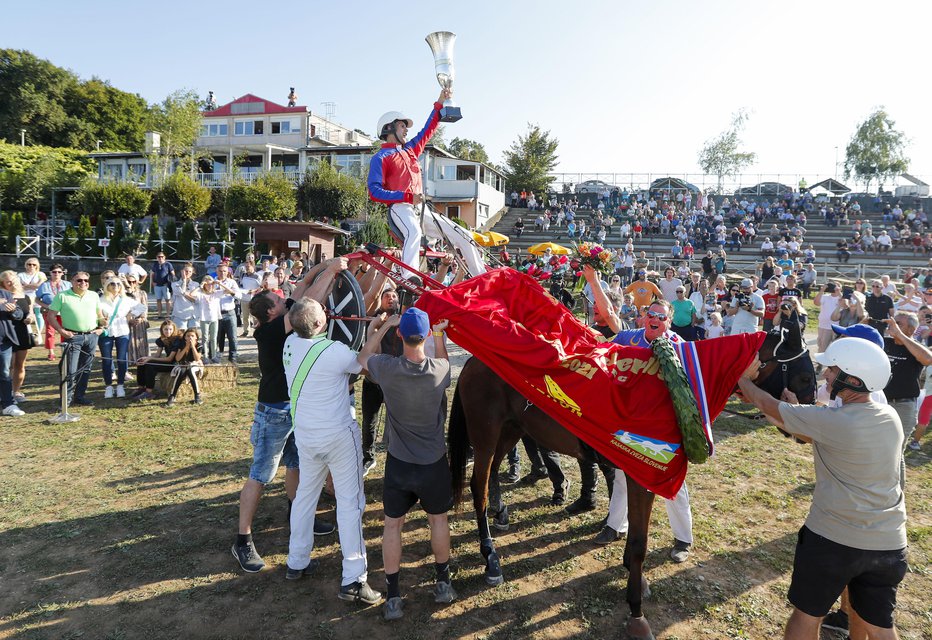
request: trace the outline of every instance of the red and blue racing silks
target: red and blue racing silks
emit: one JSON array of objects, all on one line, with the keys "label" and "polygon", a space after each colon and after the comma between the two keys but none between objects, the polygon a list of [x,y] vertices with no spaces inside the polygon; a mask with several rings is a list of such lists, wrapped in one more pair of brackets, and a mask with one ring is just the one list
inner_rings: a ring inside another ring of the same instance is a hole
[{"label": "red and blue racing silks", "polygon": [[383,144],[378,152],[371,158],[368,177],[368,190],[372,200],[390,205],[397,203],[413,203],[413,194],[422,193],[422,178],[418,158],[434,133],[440,121],[441,103],[436,102],[422,130],[403,146],[387,143]]}]

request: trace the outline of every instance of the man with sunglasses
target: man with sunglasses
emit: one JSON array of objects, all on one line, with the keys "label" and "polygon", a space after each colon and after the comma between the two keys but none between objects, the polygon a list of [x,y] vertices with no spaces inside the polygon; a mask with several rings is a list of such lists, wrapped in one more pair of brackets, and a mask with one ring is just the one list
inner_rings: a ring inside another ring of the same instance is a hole
[{"label": "man with sunglasses", "polygon": [[72,288],[58,293],[49,305],[48,321],[61,336],[66,343],[65,351],[67,374],[71,382],[67,386],[68,404],[81,405],[93,405],[85,396],[99,336],[106,322],[100,310],[100,300],[97,293],[89,289],[90,278],[87,272],[79,271],[72,278]]},{"label": "man with sunglasses", "polygon": [[[171,316],[170,288],[175,276],[173,265],[167,261],[164,253],[159,252],[156,257],[156,263],[152,265],[150,272],[154,295],[156,300],[158,318],[162,319],[166,316]],[[165,303],[165,313],[163,316],[162,305],[163,300]]]},{"label": "man with sunglasses", "polygon": [[892,313],[895,307],[892,297],[884,291],[884,283],[880,280],[875,279],[871,283],[871,290],[866,299],[865,306],[869,319],[869,324],[879,331],[882,337],[886,334],[887,326],[887,319],[892,317]]},{"label": "man with sunglasses", "polygon": [[[673,309],[671,304],[665,300],[659,299],[651,303],[644,318],[641,328],[625,331],[624,326],[601,287],[596,286],[597,276],[591,266],[585,265],[583,274],[592,286],[597,310],[616,333],[613,342],[623,345],[650,348],[651,341],[662,336],[673,342],[683,342],[682,338],[671,330]],[[687,560],[692,542],[692,520],[688,490],[685,482],[673,500],[664,500],[674,537],[674,544],[670,556],[674,562],[681,563]],[[594,540],[598,544],[608,544],[620,538],[627,529],[627,487],[625,473],[616,469],[611,494],[608,518],[604,527]]]}]

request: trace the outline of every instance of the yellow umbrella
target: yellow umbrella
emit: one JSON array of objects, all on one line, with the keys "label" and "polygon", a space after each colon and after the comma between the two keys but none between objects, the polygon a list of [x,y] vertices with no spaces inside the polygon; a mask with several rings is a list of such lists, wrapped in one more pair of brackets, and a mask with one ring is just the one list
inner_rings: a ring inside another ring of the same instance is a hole
[{"label": "yellow umbrella", "polygon": [[471,232],[472,235],[477,244],[484,247],[493,247],[507,244],[510,240],[508,236],[492,231],[487,233]]},{"label": "yellow umbrella", "polygon": [[535,255],[539,255],[544,254],[547,249],[551,249],[552,253],[556,255],[566,255],[570,254],[571,250],[560,245],[550,242],[544,242],[533,245],[527,249],[528,253]]}]

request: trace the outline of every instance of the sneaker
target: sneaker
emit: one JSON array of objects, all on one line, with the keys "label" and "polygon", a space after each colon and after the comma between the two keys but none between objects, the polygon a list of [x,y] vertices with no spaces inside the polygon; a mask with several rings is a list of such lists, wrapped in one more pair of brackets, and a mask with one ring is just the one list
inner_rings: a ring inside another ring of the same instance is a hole
[{"label": "sneaker", "polygon": [[561,487],[555,489],[551,499],[550,504],[554,506],[562,506],[565,502],[567,493],[570,486],[570,481],[567,477],[560,486]]},{"label": "sneaker", "polygon": [[175,406],[175,398],[171,395],[167,400],[164,406],[167,408],[170,408]]},{"label": "sneaker", "polygon": [[14,403],[2,409],[2,415],[13,417],[19,417],[25,415],[25,412],[17,407]]},{"label": "sneaker", "polygon": [[235,354],[231,354],[229,358],[229,362],[232,364],[237,364],[238,362],[238,356]]},{"label": "sneaker", "polygon": [[689,554],[690,544],[676,539],[670,555],[671,559],[676,563],[684,563],[688,558]]},{"label": "sneaker", "polygon": [[363,477],[366,477],[371,470],[376,466],[375,460],[367,460],[369,461],[364,461],[363,466]]},{"label": "sneaker", "polygon": [[341,600],[352,602],[361,602],[371,606],[381,601],[382,595],[370,587],[367,582],[358,582],[358,581],[347,585],[341,586],[338,596]]},{"label": "sneaker", "polygon": [[917,451],[921,450],[921,445],[919,441],[915,440],[911,440],[908,445],[909,450]]},{"label": "sneaker", "polygon": [[509,484],[517,482],[519,478],[520,472],[519,466],[516,464],[509,464],[508,471],[504,474],[500,476],[500,481]]},{"label": "sneaker", "polygon": [[594,539],[595,544],[602,545],[607,545],[620,539],[622,535],[620,532],[609,526],[605,525],[600,532]]},{"label": "sneaker", "polygon": [[434,590],[434,602],[440,604],[447,604],[453,602],[458,597],[450,582],[437,581]]},{"label": "sneaker", "polygon": [[841,632],[847,637],[848,633],[848,616],[843,610],[837,610],[829,613],[824,617],[821,626],[826,629]]},{"label": "sneaker", "polygon": [[26,402],[27,399],[25,395],[21,392],[15,392],[13,398],[14,402],[17,403]]},{"label": "sneaker", "polygon": [[584,497],[582,496],[576,500],[565,508],[566,514],[573,516],[593,510],[597,507],[594,500],[592,497]]},{"label": "sneaker", "polygon": [[315,559],[311,559],[307,567],[300,569],[294,569],[289,566],[286,566],[286,571],[285,580],[296,580],[301,578],[314,572],[314,571],[319,565],[319,561]]},{"label": "sneaker", "polygon": [[126,395],[126,393],[124,385],[117,385],[116,390],[116,397],[119,398],[124,398]]},{"label": "sneaker", "polygon": [[[324,536],[332,534],[336,529],[336,525],[328,521],[317,518],[315,518],[314,525],[314,536]],[[289,518],[290,516],[290,505],[289,507]]]},{"label": "sneaker", "polygon": [[237,560],[243,571],[250,573],[255,573],[260,571],[265,567],[265,563],[256,550],[252,540],[247,543],[242,545],[234,544],[231,550],[233,555]]},{"label": "sneaker", "polygon": [[403,606],[404,604],[403,599],[399,596],[389,598],[383,606],[383,618],[387,621],[397,620],[403,617]]},{"label": "sneaker", "polygon": [[104,398],[107,399],[112,399],[114,396],[114,387],[110,385],[108,385],[105,390]]},{"label": "sneaker", "polygon": [[196,394],[191,402],[197,405],[201,405],[205,402],[200,394]]},{"label": "sneaker", "polygon": [[154,393],[144,390],[143,392],[133,397],[133,399],[139,401],[154,399],[155,397]]},{"label": "sneaker", "polygon": [[70,404],[76,406],[92,406],[95,404],[86,398],[75,398]]}]

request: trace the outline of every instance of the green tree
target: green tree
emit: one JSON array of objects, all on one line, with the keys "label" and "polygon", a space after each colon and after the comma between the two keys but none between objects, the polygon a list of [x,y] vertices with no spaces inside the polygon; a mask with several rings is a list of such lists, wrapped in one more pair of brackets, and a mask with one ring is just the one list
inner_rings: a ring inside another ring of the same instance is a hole
[{"label": "green tree", "polygon": [[95,242],[89,248],[87,255],[108,256],[113,255],[110,247],[100,247],[99,240],[108,239],[112,243],[112,239],[109,234],[107,228],[106,221],[103,215],[98,214],[97,220],[94,233],[94,238]]},{"label": "green tree", "polygon": [[163,239],[166,241],[177,241],[178,237],[178,225],[175,218],[169,218],[165,224],[165,230]]},{"label": "green tree", "polygon": [[10,215],[9,224],[7,231],[7,247],[12,252],[18,251],[17,241],[17,237],[22,237],[26,235],[26,228],[24,222],[23,216],[21,212],[14,212]]},{"label": "green tree", "polygon": [[183,224],[179,237],[178,248],[178,257],[184,260],[190,260],[195,257],[192,250],[192,245],[197,239],[197,233],[193,221],[189,220]]},{"label": "green tree", "polygon": [[100,140],[101,149],[124,150],[140,150],[143,146],[147,120],[149,116],[149,106],[141,96],[116,89],[104,80],[94,78],[70,86],[64,97],[64,107],[74,126],[66,133],[64,141],[68,146],[93,151]]},{"label": "green tree", "polygon": [[447,150],[452,154],[462,159],[481,163],[490,164],[490,160],[484,147],[482,144],[472,140],[457,137],[452,140],[449,145]]},{"label": "green tree", "polygon": [[321,161],[313,172],[308,173],[303,183],[299,186],[297,197],[301,210],[311,218],[322,218],[326,216],[333,220],[339,220],[357,215],[365,208],[368,198],[366,186],[360,181],[336,171],[329,162]]},{"label": "green tree", "polygon": [[722,192],[724,176],[732,176],[738,173],[741,169],[754,163],[756,159],[756,154],[752,152],[740,151],[741,142],[741,134],[748,117],[748,113],[742,109],[732,115],[731,125],[716,137],[706,141],[698,153],[698,163],[703,172],[717,176],[718,192]]},{"label": "green tree", "polygon": [[526,135],[519,135],[517,139],[505,153],[505,162],[504,171],[508,188],[515,190],[528,190],[537,193],[546,193],[554,179],[549,173],[556,167],[558,160],[557,152],[559,141],[551,136],[550,131],[544,131],[537,125],[529,123]]},{"label": "green tree", "polygon": [[236,227],[236,233],[232,253],[233,258],[237,260],[244,260],[245,256],[248,251],[247,243],[249,236],[249,226],[242,224],[238,224]]},{"label": "green tree", "polygon": [[76,252],[80,255],[88,256],[93,255],[100,255],[91,251],[92,247],[96,248],[94,238],[94,231],[88,215],[81,215],[78,222],[76,236],[78,240],[76,244]]},{"label": "green tree", "polygon": [[241,182],[232,184],[227,190],[225,209],[233,219],[279,220],[293,218],[296,213],[296,198],[293,183],[284,176],[272,173],[260,175],[251,185]]},{"label": "green tree", "polygon": [[113,259],[120,259],[124,253],[131,252],[133,250],[128,250],[125,246],[127,238],[127,233],[124,221],[120,218],[116,218],[113,223],[113,231],[110,244],[107,248],[106,255]]},{"label": "green tree", "polygon": [[847,146],[844,172],[846,179],[853,176],[859,182],[863,183],[867,192],[872,182],[877,181],[878,190],[882,190],[885,183],[908,170],[909,160],[904,153],[907,142],[906,135],[895,129],[895,123],[881,106],[873,111],[858,127]]},{"label": "green tree", "polygon": [[148,211],[152,196],[151,192],[142,189],[133,183],[121,182],[97,182],[93,180],[87,180],[78,191],[78,199],[85,213],[114,218],[139,218],[145,216]]},{"label": "green tree", "polygon": [[78,234],[73,226],[69,225],[65,229],[59,253],[65,255],[71,255],[78,254],[77,241],[78,243]]},{"label": "green tree", "polygon": [[181,89],[172,93],[159,105],[152,108],[148,127],[160,133],[160,151],[151,155],[150,164],[157,182],[167,178],[173,165],[177,162],[177,170],[182,172],[192,169],[195,160],[194,145],[198,136],[201,121],[200,104],[197,94],[193,90]]},{"label": "green tree", "polygon": [[366,222],[360,231],[358,240],[362,244],[374,243],[381,247],[389,246],[390,242],[390,236],[385,214],[384,210],[378,214],[370,215]]},{"label": "green tree", "polygon": [[0,137],[10,141],[19,141],[22,128],[26,130],[27,143],[54,146],[66,146],[63,139],[73,123],[65,108],[66,96],[79,82],[76,75],[24,50],[0,49]]},{"label": "green tree", "polygon": [[154,196],[160,208],[162,213],[178,219],[194,220],[204,215],[211,203],[211,194],[210,189],[197,183],[184,172],[174,172],[155,190]]},{"label": "green tree", "polygon": [[147,235],[146,254],[146,258],[154,260],[161,247],[159,241],[161,238],[158,217],[153,215],[151,218]]}]

